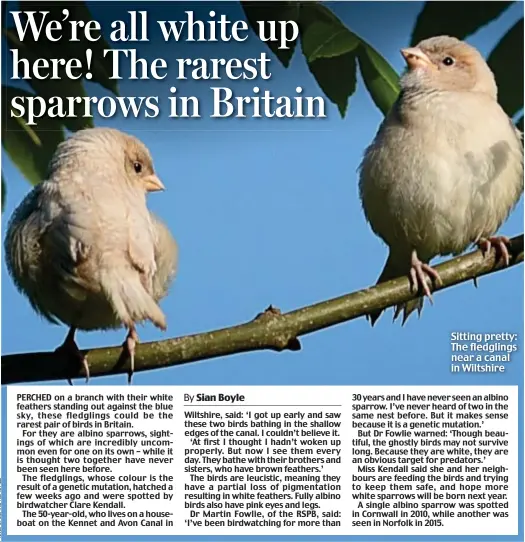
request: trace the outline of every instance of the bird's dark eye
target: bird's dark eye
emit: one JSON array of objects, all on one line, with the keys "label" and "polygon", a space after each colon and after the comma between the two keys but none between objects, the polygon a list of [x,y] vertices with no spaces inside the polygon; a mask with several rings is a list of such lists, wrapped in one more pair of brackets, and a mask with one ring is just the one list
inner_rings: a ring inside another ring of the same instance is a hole
[{"label": "bird's dark eye", "polygon": [[455,61],[452,57],[448,56],[444,58],[443,61],[442,61],[445,66],[452,66],[455,62]]},{"label": "bird's dark eye", "polygon": [[141,163],[136,161],[133,164],[134,169],[137,174],[141,172],[142,170],[142,165]]}]

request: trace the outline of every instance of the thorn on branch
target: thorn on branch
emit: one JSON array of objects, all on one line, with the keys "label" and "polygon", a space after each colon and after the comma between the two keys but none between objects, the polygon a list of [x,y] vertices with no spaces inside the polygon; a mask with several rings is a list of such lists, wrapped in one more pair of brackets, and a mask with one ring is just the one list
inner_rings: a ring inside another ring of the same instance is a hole
[{"label": "thorn on branch", "polygon": [[280,316],[282,313],[280,309],[271,305],[269,305],[262,313],[258,313],[256,317],[255,316],[254,321],[269,321],[277,316]]}]

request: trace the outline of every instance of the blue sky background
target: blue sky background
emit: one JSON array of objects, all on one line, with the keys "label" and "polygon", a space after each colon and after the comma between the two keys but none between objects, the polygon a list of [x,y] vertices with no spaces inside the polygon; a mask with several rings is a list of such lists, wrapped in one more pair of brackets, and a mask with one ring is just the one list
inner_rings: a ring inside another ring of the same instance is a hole
[{"label": "blue sky background", "polygon": [[[335,107],[327,101],[328,119],[209,119],[167,119],[169,87],[175,85],[179,94],[200,96],[204,111],[210,86],[229,86],[238,94],[250,95],[254,82],[175,81],[168,76],[164,81],[121,81],[121,96],[159,95],[165,115],[156,119],[99,119],[96,124],[119,128],[139,136],[150,148],[158,173],[168,190],[149,196],[149,207],[167,222],[180,246],[180,268],[174,287],[162,305],[169,321],[166,335],[149,324],[138,330],[143,341],[199,332],[246,322],[271,303],[286,311],[375,284],[386,258],[387,248],[371,231],[361,211],[357,185],[357,167],[382,118],[360,80],[344,120]],[[480,279],[477,291],[470,282],[436,294],[434,307],[426,303],[421,319],[412,316],[404,327],[393,323],[390,309],[372,329],[364,318],[304,337],[302,352],[263,352],[243,354],[135,375],[134,384],[449,384],[516,383],[521,381],[522,363],[510,363],[504,375],[449,375],[449,336],[452,331],[521,332],[523,327],[523,270],[521,266]],[[331,4],[331,8],[350,28],[370,42],[400,72],[404,64],[398,49],[406,45],[421,3],[407,3]],[[16,290],[3,265],[2,306],[4,318],[2,352],[51,350],[62,342],[67,328],[51,325],[34,314],[27,301]],[[253,57],[268,49],[253,35],[246,43],[165,44],[155,30],[155,21],[181,17],[188,4],[163,3],[149,6],[150,42],[137,44],[140,56],[148,58],[199,57]],[[259,85],[275,94],[293,96],[298,85],[305,89],[303,95],[322,95],[299,50],[287,71],[272,57],[272,79]],[[515,5],[495,22],[468,40],[486,55],[522,12],[522,5]],[[30,187],[7,159],[2,162],[8,185],[7,205],[1,221],[4,233],[8,218]],[[125,17],[129,3],[109,4],[99,2],[90,5],[93,16],[107,29],[111,20]],[[83,348],[121,343],[126,331],[78,333],[78,345]],[[501,231],[510,236],[523,232],[523,205],[522,201]],[[221,9],[233,20],[244,18],[238,3],[224,4]],[[97,378],[96,384],[125,383],[124,377]],[[205,18],[211,4],[194,5],[195,15]],[[102,95],[100,87],[89,84],[89,90]]]},{"label": "blue sky background", "polygon": [[[286,311],[370,286],[375,282],[386,260],[387,249],[368,227],[360,208],[356,171],[364,150],[374,136],[382,119],[360,79],[344,120],[327,100],[328,119],[249,119],[219,120],[206,118],[185,120],[167,118],[130,120],[116,118],[96,121],[97,125],[119,128],[140,137],[151,150],[158,174],[168,190],[149,196],[149,207],[167,222],[180,245],[180,270],[170,295],[161,303],[169,324],[166,335],[150,325],[139,328],[140,339],[147,341],[210,330],[249,321],[271,303]],[[303,337],[301,352],[266,352],[250,353],[135,374],[134,385],[149,384],[307,385],[311,384],[368,385],[522,384],[523,378],[522,348],[523,312],[523,266],[480,279],[478,290],[469,282],[436,294],[433,308],[427,302],[421,319],[412,316],[404,327],[393,322],[390,309],[372,329],[364,318]],[[404,64],[398,49],[407,45],[421,2],[330,4],[331,9],[354,31],[368,41],[400,72]],[[68,329],[51,325],[34,314],[27,301],[16,290],[2,262],[2,353],[55,349],[63,340]],[[452,331],[520,333],[520,350],[504,374],[450,374],[450,335]],[[149,43],[134,44],[143,58],[209,57],[253,57],[269,49],[253,35],[244,44],[164,44],[153,21],[181,18],[188,3],[164,3],[147,5],[152,32]],[[121,96],[158,95],[166,113],[170,85],[179,88],[178,94],[207,96],[210,86],[228,86],[239,94],[250,95],[254,82],[178,82],[169,76],[163,81],[121,81]],[[295,95],[295,86],[303,86],[303,95],[323,95],[298,49],[288,70],[272,57],[272,79],[258,85],[277,95]],[[520,2],[468,40],[486,56],[501,37],[524,12]],[[30,187],[4,155],[2,167],[8,183],[7,204],[2,219],[3,233],[9,216]],[[108,30],[110,20],[124,18],[127,9],[146,9],[145,5],[90,3],[91,14]],[[126,331],[77,333],[80,348],[120,344]],[[191,8],[203,19],[212,8],[234,20],[245,18],[239,4],[200,3]],[[500,233],[512,236],[523,232],[523,204],[522,200]],[[96,384],[126,384],[126,375],[93,379]],[[89,93],[103,94],[99,86],[87,86]]]}]

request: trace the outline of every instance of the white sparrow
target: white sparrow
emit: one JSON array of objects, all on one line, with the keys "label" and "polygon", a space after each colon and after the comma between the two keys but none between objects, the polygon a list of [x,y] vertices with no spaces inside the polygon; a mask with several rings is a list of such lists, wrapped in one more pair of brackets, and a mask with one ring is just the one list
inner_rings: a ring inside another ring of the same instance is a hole
[{"label": "white sparrow", "polygon": [[114,129],[95,128],[80,131],[58,146],[50,164],[48,178],[33,188],[15,211],[8,226],[5,246],[7,267],[17,287],[28,299],[35,310],[53,323],[63,322],[71,328],[61,349],[81,360],[89,379],[89,366],[74,341],[75,331],[127,327],[128,333],[123,348],[123,356],[130,359],[130,380],[134,367],[135,344],[137,340],[136,323],[149,320],[162,329],[166,328],[166,318],[157,303],[166,293],[176,271],[177,261],[177,246],[167,227],[147,210],[145,193],[165,189],[154,171],[151,155],[144,144],[136,138]]},{"label": "white sparrow", "polygon": [[[381,125],[375,139],[366,151],[360,169],[360,194],[365,215],[373,230],[389,246],[389,254],[378,283],[408,274],[413,288],[432,299],[427,277],[439,282],[439,275],[428,263],[437,255],[459,254],[472,244],[478,244],[486,254],[493,245],[508,264],[507,237],[493,237],[518,201],[523,190],[523,150],[520,133],[497,102],[497,86],[492,72],[480,53],[473,47],[453,37],[441,36],[423,40],[417,46],[401,50],[407,64],[407,70],[400,80],[401,92],[395,104]],[[422,310],[423,296],[395,308],[395,319],[404,308],[403,323],[414,309]],[[380,311],[370,315],[372,325],[380,315]]]}]

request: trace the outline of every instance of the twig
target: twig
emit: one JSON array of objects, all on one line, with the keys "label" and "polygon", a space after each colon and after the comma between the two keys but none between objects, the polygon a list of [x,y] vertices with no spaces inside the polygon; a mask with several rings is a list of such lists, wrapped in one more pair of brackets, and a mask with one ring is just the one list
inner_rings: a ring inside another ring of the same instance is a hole
[{"label": "twig", "polygon": [[[223,329],[176,338],[140,344],[137,348],[135,363],[135,372],[155,369],[244,352],[269,349],[276,351],[300,349],[299,336],[314,332],[412,299],[418,295],[411,292],[408,278],[401,277],[379,285],[283,314],[277,309],[271,306],[250,322]],[[56,380],[62,380],[71,375],[71,369],[63,358],[54,352],[46,352],[11,354],[2,356],[2,384]],[[436,267],[443,281],[440,290],[505,268],[501,261],[496,261],[496,253],[494,249],[485,258],[479,250],[450,260]],[[91,377],[127,373],[127,367],[117,363],[121,350],[121,346],[96,348],[87,351]],[[510,267],[523,262],[523,234],[512,239],[509,251],[511,255]],[[82,376],[80,369],[75,376]]]}]

